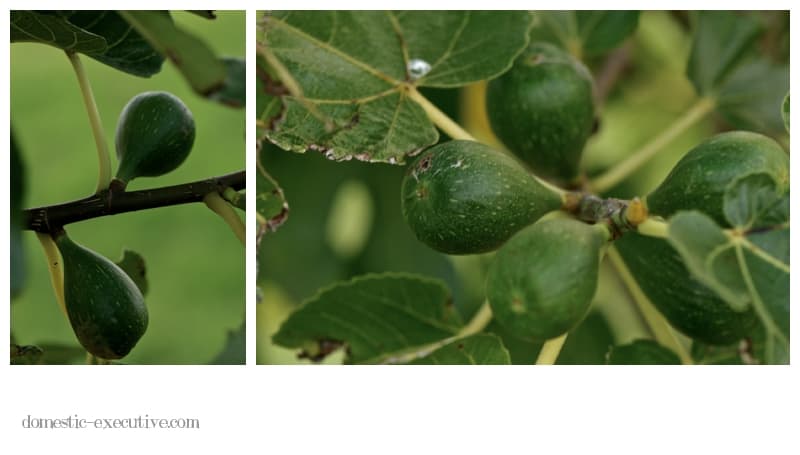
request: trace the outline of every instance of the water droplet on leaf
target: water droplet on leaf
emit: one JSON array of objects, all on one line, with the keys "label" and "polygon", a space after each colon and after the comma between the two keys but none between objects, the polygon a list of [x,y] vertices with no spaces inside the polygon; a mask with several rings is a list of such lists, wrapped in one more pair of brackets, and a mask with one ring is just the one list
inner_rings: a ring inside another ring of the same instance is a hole
[{"label": "water droplet on leaf", "polygon": [[424,60],[420,59],[412,59],[408,62],[407,69],[411,80],[416,80],[424,76],[430,72],[431,68],[430,64]]}]

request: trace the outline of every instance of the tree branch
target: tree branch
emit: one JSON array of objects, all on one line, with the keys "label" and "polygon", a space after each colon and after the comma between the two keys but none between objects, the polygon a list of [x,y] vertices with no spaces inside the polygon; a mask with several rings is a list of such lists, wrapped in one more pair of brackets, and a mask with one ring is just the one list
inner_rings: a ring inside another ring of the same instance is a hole
[{"label": "tree branch", "polygon": [[68,224],[94,218],[147,209],[198,202],[202,202],[205,196],[212,192],[220,192],[229,187],[237,191],[245,188],[245,171],[241,170],[230,174],[173,186],[152,189],[132,191],[120,191],[112,186],[109,190],[74,201],[55,205],[24,210],[24,229],[45,233],[56,232]]}]

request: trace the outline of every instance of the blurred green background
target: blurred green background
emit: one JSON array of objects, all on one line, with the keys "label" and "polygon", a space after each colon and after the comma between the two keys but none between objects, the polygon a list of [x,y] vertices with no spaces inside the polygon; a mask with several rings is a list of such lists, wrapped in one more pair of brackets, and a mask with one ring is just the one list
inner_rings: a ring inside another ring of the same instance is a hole
[{"label": "blurred green background", "polygon": [[[466,321],[483,301],[485,272],[492,255],[448,256],[435,252],[416,240],[401,215],[400,188],[404,167],[354,162],[337,163],[326,160],[318,153],[295,154],[267,145],[261,155],[264,167],[282,186],[291,209],[287,221],[276,233],[267,233],[259,252],[260,268],[259,281],[264,297],[257,309],[257,360],[263,364],[310,363],[296,358],[295,352],[271,344],[271,337],[295,307],[314,295],[320,288],[367,272],[406,271],[441,278],[453,292],[455,305]],[[600,128],[587,144],[582,164],[588,175],[599,174],[642,146],[680,117],[698,98],[684,71],[692,43],[687,14],[651,10],[641,14],[638,28],[627,44],[629,61],[598,111]],[[608,345],[625,343],[650,336],[638,313],[627,303],[628,295],[616,275],[604,263],[592,312],[568,339],[557,363],[604,363]],[[646,194],[658,185],[683,154],[714,133],[731,127],[714,114],[683,133],[630,178],[608,192],[607,196],[627,198]],[[478,140],[493,143],[484,115],[481,86],[446,90],[423,90],[424,94],[447,114],[469,128]],[[763,13],[765,22],[771,24],[762,51],[777,61],[788,61],[788,13]],[[500,333],[515,362],[533,363],[541,345],[512,339]],[[603,66],[604,58],[586,62],[596,76]],[[788,136],[784,131],[766,131],[786,146]],[[343,355],[338,353],[327,358],[324,363],[341,363]]]},{"label": "blurred green background", "polygon": [[[190,204],[95,219],[67,226],[71,238],[116,262],[126,247],[145,256],[150,289],[146,299],[150,315],[148,331],[123,363],[168,364],[201,364],[210,362],[223,347],[227,332],[241,326],[245,312],[245,250],[224,222],[202,204]],[[26,164],[28,192],[23,206],[30,207],[59,203],[87,196],[96,189],[97,161],[93,138],[75,74],[63,51],[40,44],[16,43],[11,46],[11,122]],[[112,156],[112,168],[116,170],[113,140],[117,119],[124,105],[137,93],[150,90],[166,90],[181,98],[194,114],[197,132],[193,151],[182,166],[164,177],[135,179],[128,187],[133,190],[177,184],[240,170],[245,167],[245,109],[232,109],[197,96],[171,64],[165,61],[162,71],[148,80],[128,75],[81,56],[92,86]],[[11,307],[11,331],[18,344],[59,343],[77,345],[77,341],[52,292],[42,248],[32,232],[25,231],[26,287]],[[217,12],[217,19],[210,21],[185,12],[172,13],[177,24],[206,41],[219,56],[245,56],[245,12]]]}]

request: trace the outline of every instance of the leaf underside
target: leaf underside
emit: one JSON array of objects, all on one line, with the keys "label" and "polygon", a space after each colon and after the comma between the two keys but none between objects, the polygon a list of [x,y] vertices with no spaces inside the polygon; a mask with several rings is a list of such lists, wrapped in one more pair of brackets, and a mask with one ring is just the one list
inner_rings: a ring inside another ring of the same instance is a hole
[{"label": "leaf underside", "polygon": [[158,52],[116,12],[110,11],[11,11],[11,42],[34,42],[50,45],[66,51],[81,53],[121,71],[137,76],[148,77],[160,72],[164,57]]},{"label": "leaf underside", "polygon": [[335,160],[359,160],[400,164],[408,156],[437,141],[438,133],[421,106],[409,98],[409,91],[421,87],[456,87],[497,76],[510,68],[514,59],[527,45],[530,17],[527,13],[494,11],[294,11],[267,13],[262,20],[259,38],[262,56],[268,56],[266,66],[260,73],[259,118],[267,138],[282,148],[302,153],[314,149]]}]

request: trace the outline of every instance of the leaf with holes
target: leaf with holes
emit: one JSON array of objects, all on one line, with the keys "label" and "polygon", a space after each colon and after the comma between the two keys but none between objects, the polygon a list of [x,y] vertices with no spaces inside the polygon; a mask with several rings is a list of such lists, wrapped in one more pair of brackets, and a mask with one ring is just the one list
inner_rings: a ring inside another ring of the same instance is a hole
[{"label": "leaf with holes", "polygon": [[456,87],[494,77],[509,69],[514,59],[527,46],[530,15],[509,11],[294,11],[290,12],[268,12],[262,20],[259,35],[261,58],[271,69],[259,72],[263,86],[273,87],[259,103],[259,113],[262,126],[266,126],[266,137],[284,149],[300,152],[315,150],[332,159],[400,163],[408,156],[437,141],[438,134],[419,101],[426,104],[417,90],[421,87]]},{"label": "leaf with holes", "polygon": [[378,363],[393,356],[454,336],[461,326],[460,318],[453,307],[450,292],[441,281],[410,274],[386,273],[366,275],[332,285],[308,300],[287,319],[273,338],[274,343],[288,348],[301,349],[300,356],[319,361],[342,345],[347,353],[346,363]]},{"label": "leaf with holes", "polygon": [[579,57],[600,55],[613,49],[621,43],[636,30],[639,18],[639,11],[536,11],[534,25],[531,33],[532,40],[544,40],[558,44]]},{"label": "leaf with holes", "polygon": [[11,42],[35,42],[50,45],[68,51],[81,53],[121,71],[138,76],[148,77],[160,71],[164,58],[135,30],[117,13],[112,11],[11,11]]},{"label": "leaf with holes", "polygon": [[462,339],[456,340],[410,363],[414,365],[511,365],[509,353],[498,336],[491,334],[477,334]]}]

